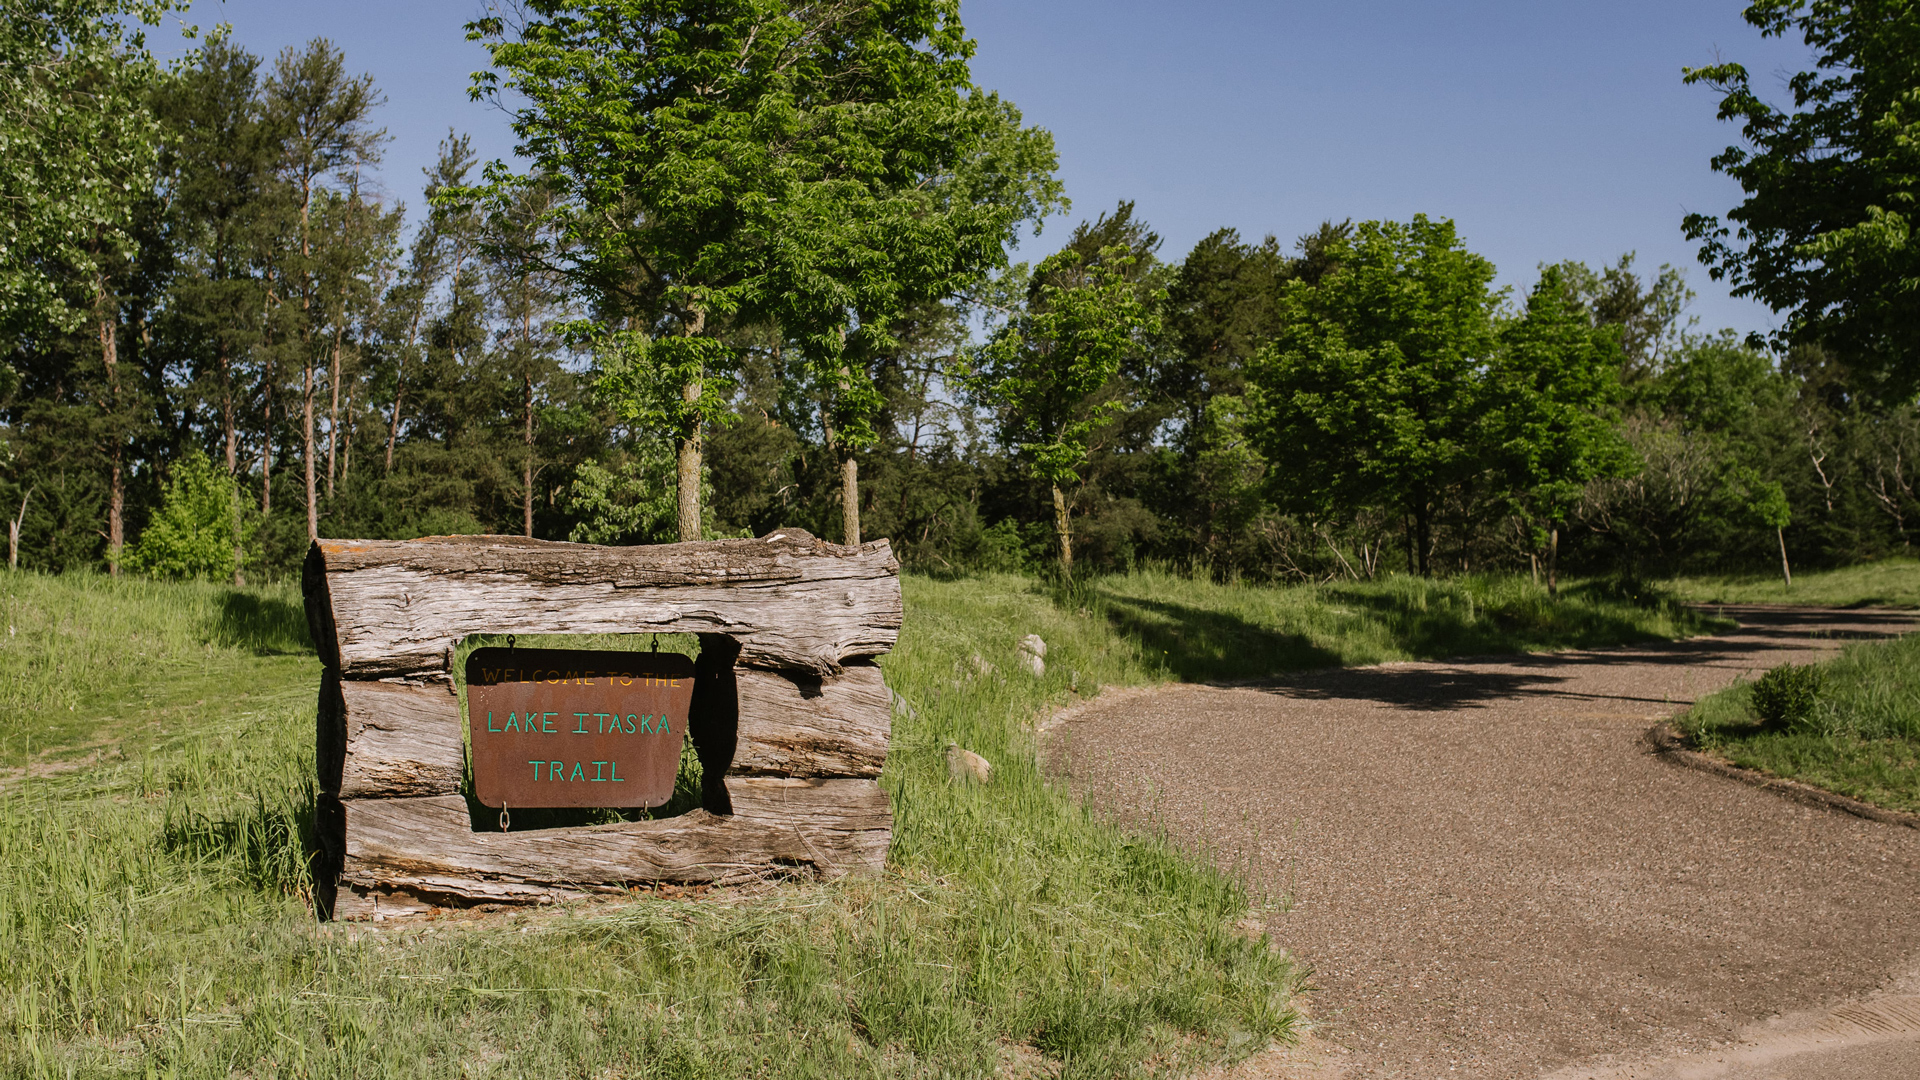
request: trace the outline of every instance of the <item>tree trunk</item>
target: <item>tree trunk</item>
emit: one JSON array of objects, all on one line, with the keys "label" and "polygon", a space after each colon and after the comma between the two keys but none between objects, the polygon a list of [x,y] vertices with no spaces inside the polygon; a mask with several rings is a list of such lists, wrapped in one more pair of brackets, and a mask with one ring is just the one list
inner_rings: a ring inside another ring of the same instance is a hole
[{"label": "tree trunk", "polygon": [[[116,422],[110,429],[109,437],[112,442],[110,457],[110,483],[108,517],[108,563],[111,577],[119,577],[121,552],[124,545],[124,477],[122,437]],[[103,362],[109,382],[111,406],[117,415],[120,395],[117,376],[117,328],[113,320],[103,315],[98,323]]]},{"label": "tree trunk", "polygon": [[1424,578],[1429,576],[1429,553],[1431,545],[1431,510],[1425,499],[1421,498],[1414,509],[1415,541],[1417,556],[1418,574]]},{"label": "tree trunk", "polygon": [[19,534],[27,504],[35,488],[31,485],[23,497],[18,514],[9,521],[9,570],[18,569]]},{"label": "tree trunk", "polygon": [[525,427],[524,435],[525,451],[523,482],[523,514],[524,536],[531,538],[533,534],[534,417],[534,401],[532,377],[529,369],[523,380],[524,389]]},{"label": "tree trunk", "polygon": [[858,546],[861,542],[861,531],[857,461],[849,450],[842,463],[843,543]]},{"label": "tree trunk", "polygon": [[1072,572],[1072,550],[1070,526],[1070,507],[1065,494],[1056,483],[1052,488],[1052,495],[1055,513],[1055,524],[1059,542],[1061,571],[1063,578],[1070,580]]},{"label": "tree trunk", "polygon": [[315,368],[310,358],[304,366],[303,407],[303,452],[308,532],[310,541],[318,539],[317,518],[317,482],[315,455],[315,436],[313,411],[315,386]]},{"label": "tree trunk", "polygon": [[1792,584],[1791,571],[1786,546],[1784,542],[1784,531],[1782,527],[1775,527],[1780,549],[1782,570],[1785,586],[1790,588]]},{"label": "tree trunk", "polygon": [[262,479],[261,496],[261,513],[263,517],[269,516],[271,511],[271,451],[272,447],[271,410],[272,401],[271,384],[270,379],[263,406],[261,458]]},{"label": "tree trunk", "polygon": [[329,499],[334,495],[336,454],[338,435],[340,397],[339,391],[343,327],[336,327],[331,359],[329,423],[327,435],[327,459],[326,492]]},{"label": "tree trunk", "polygon": [[[677,496],[678,538],[682,543],[702,540],[700,491],[703,446],[701,424],[697,416],[687,423],[677,448]],[[690,406],[701,397],[702,382],[696,377],[681,388],[682,400]],[[705,312],[696,309],[687,324],[686,337],[698,336],[704,328]]]},{"label": "tree trunk", "polygon": [[236,475],[238,454],[237,429],[231,377],[231,360],[223,342],[220,350],[219,365],[221,373],[222,393],[221,413],[225,445],[225,465],[229,476]]},{"label": "tree trunk", "polygon": [[1557,556],[1559,536],[1559,531],[1557,526],[1550,530],[1547,564],[1547,585],[1550,598],[1557,600]]}]

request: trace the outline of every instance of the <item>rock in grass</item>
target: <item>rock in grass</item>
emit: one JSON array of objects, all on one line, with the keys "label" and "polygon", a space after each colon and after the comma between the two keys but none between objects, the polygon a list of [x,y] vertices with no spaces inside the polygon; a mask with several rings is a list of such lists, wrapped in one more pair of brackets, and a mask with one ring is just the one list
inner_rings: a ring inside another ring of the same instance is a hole
[{"label": "rock in grass", "polygon": [[991,783],[993,765],[982,756],[962,748],[950,741],[945,748],[950,780],[957,783],[963,782],[984,784]]},{"label": "rock in grass", "polygon": [[1038,634],[1028,634],[1019,643],[1022,665],[1036,678],[1044,677],[1047,646],[1043,639]]}]

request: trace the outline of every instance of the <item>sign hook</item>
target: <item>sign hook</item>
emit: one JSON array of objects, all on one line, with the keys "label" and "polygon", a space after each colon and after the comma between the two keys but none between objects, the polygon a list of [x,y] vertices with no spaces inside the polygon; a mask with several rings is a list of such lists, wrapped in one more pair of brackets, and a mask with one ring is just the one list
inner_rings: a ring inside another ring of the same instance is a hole
[{"label": "sign hook", "polygon": [[499,826],[502,833],[508,832],[510,824],[510,816],[504,800],[499,817]]}]

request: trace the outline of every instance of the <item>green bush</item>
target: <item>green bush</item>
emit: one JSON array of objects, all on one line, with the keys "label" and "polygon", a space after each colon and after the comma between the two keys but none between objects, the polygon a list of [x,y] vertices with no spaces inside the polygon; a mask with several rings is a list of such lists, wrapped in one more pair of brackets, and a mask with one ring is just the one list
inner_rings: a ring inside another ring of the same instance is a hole
[{"label": "green bush", "polygon": [[1751,706],[1756,715],[1769,727],[1779,730],[1811,729],[1817,727],[1822,695],[1826,682],[1826,670],[1818,665],[1796,665],[1787,663],[1768,671],[1752,687]]},{"label": "green bush", "polygon": [[162,578],[224,580],[232,577],[237,568],[236,557],[250,539],[254,524],[233,477],[216,468],[204,453],[195,447],[174,461],[167,483],[163,504],[126,556],[127,564],[136,571]]}]

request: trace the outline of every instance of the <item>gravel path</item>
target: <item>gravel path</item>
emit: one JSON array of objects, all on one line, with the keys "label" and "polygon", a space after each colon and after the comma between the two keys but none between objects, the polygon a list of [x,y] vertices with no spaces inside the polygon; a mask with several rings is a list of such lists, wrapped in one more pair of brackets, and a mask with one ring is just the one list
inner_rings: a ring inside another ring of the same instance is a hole
[{"label": "gravel path", "polygon": [[1908,614],[1728,607],[1742,628],[1722,637],[1613,650],[1391,665],[1304,675],[1261,687],[1182,686],[1097,700],[1068,718],[1055,736],[1055,762],[1092,801],[1203,847],[1290,907],[1267,915],[1268,930],[1314,971],[1311,1009],[1350,1077],[1520,1077],[1707,1048],[1772,1015],[1824,1007],[1889,988],[1920,959],[1920,831],[1862,820],[1663,762],[1638,743],[1644,730],[1700,696],[1789,659],[1808,660],[1838,648],[1837,637],[1885,636],[1914,628]]}]

